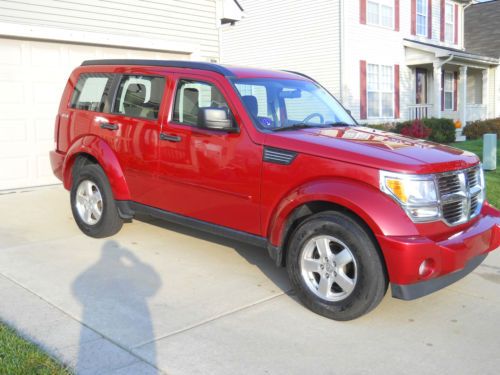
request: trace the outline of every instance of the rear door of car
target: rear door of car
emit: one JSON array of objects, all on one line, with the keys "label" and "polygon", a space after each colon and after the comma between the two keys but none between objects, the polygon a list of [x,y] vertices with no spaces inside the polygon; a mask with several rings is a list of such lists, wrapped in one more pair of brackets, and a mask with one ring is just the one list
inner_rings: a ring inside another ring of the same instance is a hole
[{"label": "rear door of car", "polygon": [[157,171],[158,159],[158,145],[160,130],[160,125],[163,113],[161,105],[164,95],[167,78],[158,72],[152,71],[142,68],[139,73],[132,70],[122,74],[114,74],[114,81],[109,100],[109,113],[103,113],[97,125],[96,130],[101,138],[105,140],[117,156],[124,174],[133,200],[140,203],[151,205],[155,204],[155,191],[158,187]]}]

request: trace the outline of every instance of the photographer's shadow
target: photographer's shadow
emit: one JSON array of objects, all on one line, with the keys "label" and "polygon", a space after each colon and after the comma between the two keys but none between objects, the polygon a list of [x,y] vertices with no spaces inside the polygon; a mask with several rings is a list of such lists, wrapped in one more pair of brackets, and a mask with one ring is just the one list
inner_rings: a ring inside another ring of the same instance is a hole
[{"label": "photographer's shadow", "polygon": [[[149,342],[154,340],[154,329],[148,303],[148,299],[155,295],[161,286],[161,279],[152,266],[142,262],[136,255],[126,248],[122,247],[115,241],[109,240],[102,247],[100,259],[94,264],[77,277],[72,286],[72,291],[82,306],[82,322],[111,340],[129,349],[142,342]],[[85,339],[83,331],[80,340],[80,350],[76,369],[76,373],[88,371],[92,368],[92,358],[83,350]],[[150,345],[148,358],[156,362],[156,354],[154,345]],[[149,362],[154,366],[157,364]]]}]

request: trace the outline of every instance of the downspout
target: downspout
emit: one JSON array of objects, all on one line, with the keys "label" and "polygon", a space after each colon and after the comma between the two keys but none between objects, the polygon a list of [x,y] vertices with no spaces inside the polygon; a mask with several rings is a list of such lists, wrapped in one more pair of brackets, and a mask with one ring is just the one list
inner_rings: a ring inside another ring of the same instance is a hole
[{"label": "downspout", "polygon": [[462,49],[466,50],[465,49],[465,9],[474,4],[473,0],[472,2],[471,0],[469,3],[463,6],[462,7],[462,22],[461,33]]}]

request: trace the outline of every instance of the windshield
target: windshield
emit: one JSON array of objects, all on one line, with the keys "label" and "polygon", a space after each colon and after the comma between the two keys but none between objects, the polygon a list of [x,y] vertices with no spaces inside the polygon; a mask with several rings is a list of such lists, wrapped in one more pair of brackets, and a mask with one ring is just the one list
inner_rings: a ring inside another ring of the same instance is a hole
[{"label": "windshield", "polygon": [[355,125],[355,121],[337,101],[334,97],[325,90],[311,81],[262,78],[260,79],[237,79],[233,81],[242,98],[244,104],[257,126],[262,129],[275,130],[286,128],[337,126],[348,126]]}]

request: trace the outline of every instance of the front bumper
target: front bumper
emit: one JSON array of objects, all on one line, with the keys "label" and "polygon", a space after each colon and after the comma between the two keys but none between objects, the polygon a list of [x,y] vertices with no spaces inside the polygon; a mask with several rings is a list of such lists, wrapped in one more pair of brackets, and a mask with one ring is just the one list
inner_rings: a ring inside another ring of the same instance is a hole
[{"label": "front bumper", "polygon": [[[385,258],[392,290],[393,297],[403,299],[414,299],[429,294],[455,282],[474,270],[485,258],[488,252],[495,250],[500,246],[500,211],[485,203],[481,213],[470,226],[440,241],[436,241],[424,236],[412,236],[408,237],[396,236],[377,236]],[[432,266],[432,271],[422,276],[418,269],[426,259]]]}]

